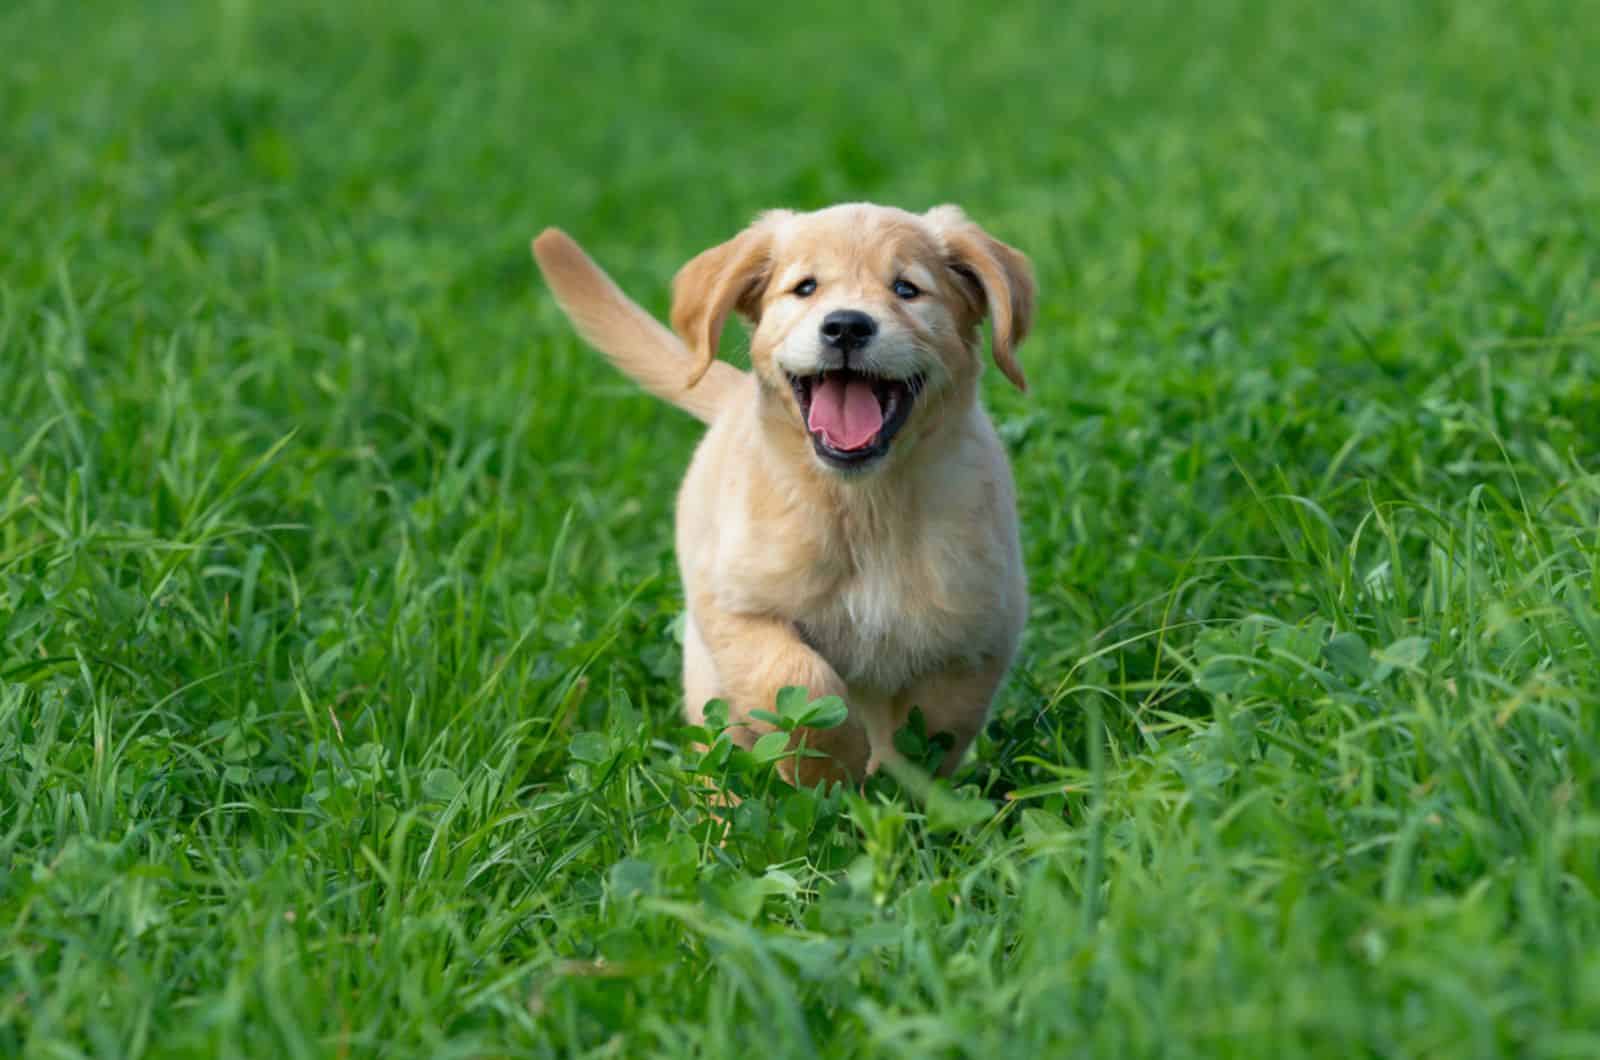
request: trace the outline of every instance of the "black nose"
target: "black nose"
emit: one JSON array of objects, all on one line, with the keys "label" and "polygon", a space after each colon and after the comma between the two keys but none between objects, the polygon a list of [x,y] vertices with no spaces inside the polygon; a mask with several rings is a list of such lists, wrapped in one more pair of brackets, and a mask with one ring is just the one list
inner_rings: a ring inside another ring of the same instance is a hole
[{"label": "black nose", "polygon": [[875,320],[866,313],[855,310],[836,310],[827,314],[819,328],[824,344],[846,352],[861,348],[875,335],[877,328]]}]

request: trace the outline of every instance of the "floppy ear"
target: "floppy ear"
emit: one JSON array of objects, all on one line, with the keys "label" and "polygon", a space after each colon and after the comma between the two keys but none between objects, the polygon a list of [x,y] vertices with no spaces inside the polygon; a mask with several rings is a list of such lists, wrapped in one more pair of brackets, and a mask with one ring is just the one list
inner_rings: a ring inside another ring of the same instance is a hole
[{"label": "floppy ear", "polygon": [[1026,390],[1027,383],[1014,353],[1032,328],[1036,295],[1036,284],[1029,259],[1019,251],[995,239],[973,222],[957,206],[943,205],[928,211],[925,218],[943,239],[948,266],[976,289],[991,320],[993,356],[999,368],[1019,390]]},{"label": "floppy ear", "polygon": [[671,324],[695,355],[695,364],[687,384],[691,387],[698,383],[716,359],[721,333],[730,312],[736,310],[753,324],[758,314],[760,299],[770,272],[773,230],[782,210],[762,214],[751,226],[729,241],[700,253],[681,268],[674,279]]}]

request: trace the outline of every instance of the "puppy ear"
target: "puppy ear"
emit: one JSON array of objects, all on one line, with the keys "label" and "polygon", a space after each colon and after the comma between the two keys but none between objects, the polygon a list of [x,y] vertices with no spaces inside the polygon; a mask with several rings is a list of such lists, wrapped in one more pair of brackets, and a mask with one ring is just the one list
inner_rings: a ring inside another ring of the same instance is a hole
[{"label": "puppy ear", "polygon": [[1019,390],[1026,390],[1027,384],[1015,352],[1031,329],[1034,317],[1036,286],[1031,264],[1024,254],[994,238],[965,216],[959,207],[944,204],[927,212],[926,219],[943,240],[949,267],[974,286],[991,321],[993,356],[999,368]]},{"label": "puppy ear", "polygon": [[696,361],[688,382],[691,387],[698,383],[716,359],[721,334],[729,313],[735,310],[753,323],[757,319],[762,294],[770,273],[773,231],[783,211],[763,214],[748,228],[729,241],[700,253],[681,268],[674,279],[671,324],[693,353]]}]

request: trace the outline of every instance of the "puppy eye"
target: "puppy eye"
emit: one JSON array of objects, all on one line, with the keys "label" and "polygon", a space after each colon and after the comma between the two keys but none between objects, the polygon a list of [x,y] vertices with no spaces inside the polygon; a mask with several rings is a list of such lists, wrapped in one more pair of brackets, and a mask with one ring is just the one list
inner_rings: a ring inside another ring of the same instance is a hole
[{"label": "puppy eye", "polygon": [[815,279],[807,277],[792,289],[792,293],[798,297],[805,298],[814,293],[817,288],[817,283]]},{"label": "puppy eye", "polygon": [[903,279],[900,279],[895,281],[892,287],[893,292],[899,297],[906,300],[910,300],[916,298],[921,292],[915,285]]}]

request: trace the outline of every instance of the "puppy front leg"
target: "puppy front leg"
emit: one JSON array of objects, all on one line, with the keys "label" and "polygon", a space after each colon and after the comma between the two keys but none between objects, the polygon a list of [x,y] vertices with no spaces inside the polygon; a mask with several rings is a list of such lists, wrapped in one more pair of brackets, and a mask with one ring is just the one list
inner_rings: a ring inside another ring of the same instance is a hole
[{"label": "puppy front leg", "polygon": [[[751,716],[755,710],[775,711],[777,692],[787,686],[805,687],[812,699],[829,695],[846,696],[846,684],[827,661],[803,642],[792,624],[777,618],[724,611],[704,596],[694,602],[691,618],[714,665],[722,695],[728,701],[730,721],[741,726],[734,736],[746,748],[775,727]],[[828,758],[801,757],[798,763],[798,777],[793,759],[780,766],[785,779],[809,786],[822,779],[845,781],[863,776],[869,754],[866,736],[854,715],[843,724],[831,729],[802,729],[796,731],[796,742],[827,754]],[[691,704],[691,711],[704,704]]]},{"label": "puppy front leg", "polygon": [[949,776],[960,763],[970,745],[987,721],[994,695],[1008,667],[1008,661],[996,659],[975,666],[953,665],[919,679],[896,699],[891,716],[892,724],[871,730],[871,759],[867,770],[874,771],[884,759],[898,756],[892,744],[893,731],[905,723],[914,707],[922,710],[928,734],[949,733],[954,743],[937,770],[940,776]]}]

